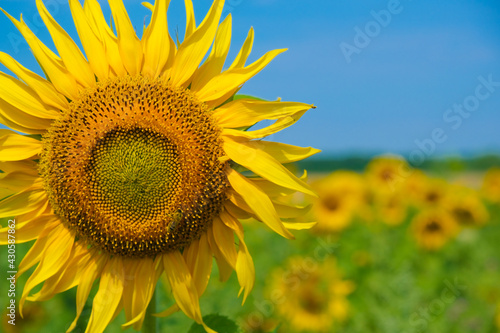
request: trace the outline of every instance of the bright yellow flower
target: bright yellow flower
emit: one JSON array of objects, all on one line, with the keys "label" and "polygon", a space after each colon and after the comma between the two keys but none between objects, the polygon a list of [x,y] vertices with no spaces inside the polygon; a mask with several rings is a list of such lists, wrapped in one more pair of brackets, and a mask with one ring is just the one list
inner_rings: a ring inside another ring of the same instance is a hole
[{"label": "bright yellow flower", "polygon": [[413,169],[409,177],[406,178],[403,189],[404,195],[408,198],[408,202],[413,205],[421,205],[421,201],[424,196],[424,192],[426,189],[426,185],[428,181],[428,178],[423,171],[417,169]]},{"label": "bright yellow flower", "polygon": [[459,224],[461,227],[468,227],[481,226],[487,223],[489,218],[489,214],[487,209],[479,197],[478,193],[471,189],[464,187],[454,185],[450,191],[450,194],[443,205],[449,211]]},{"label": "bright yellow flower", "polygon": [[271,276],[271,281],[268,286],[269,298],[276,300],[275,304],[277,313],[283,320],[282,325],[283,332],[333,332],[336,326],[347,318],[349,313],[349,302],[345,297],[354,290],[354,282],[342,280],[333,258],[329,258],[320,263],[309,258],[294,257],[289,259],[288,265],[274,271]]},{"label": "bright yellow flower", "polygon": [[[252,29],[235,59],[223,72],[231,37],[231,15],[219,24],[224,1],[216,0],[200,25],[196,27],[192,1],[186,0],[187,23],[184,41],[177,46],[169,35],[167,21],[168,0],[157,0],[154,5],[145,4],[153,13],[140,39],[136,34],[122,0],[109,0],[114,25],[108,25],[97,0],[86,0],[83,7],[78,0],[69,0],[72,16],[86,56],[38,0],[38,10],[50,33],[59,54],[55,54],[38,39],[22,19],[18,21],[6,13],[25,38],[47,77],[43,78],[25,68],[5,53],[0,53],[0,61],[20,79],[0,72],[0,122],[13,130],[35,136],[24,136],[10,130],[0,130],[0,169],[4,171],[2,182],[3,194],[11,195],[0,203],[0,217],[17,217],[16,242],[36,241],[19,266],[19,275],[38,265],[24,286],[19,306],[21,311],[25,301],[43,300],[77,286],[77,315],[70,329],[74,328],[95,280],[99,280],[87,331],[100,333],[123,308],[127,321],[122,327],[140,329],[159,277],[164,274],[171,287],[175,304],[160,315],[167,315],[179,309],[195,321],[203,324],[199,303],[212,271],[212,256],[216,258],[223,281],[235,270],[245,300],[254,283],[254,266],[244,240],[244,232],[238,218],[252,216],[285,238],[294,238],[289,230],[306,228],[312,225],[282,221],[280,211],[298,210],[282,204],[276,206],[273,198],[283,193],[297,191],[314,196],[310,188],[281,165],[300,160],[319,151],[260,140],[295,123],[313,105],[291,102],[271,102],[232,98],[245,82],[260,71],[283,50],[270,51],[253,63],[245,65],[254,41]],[[277,120],[272,125],[256,130],[241,130],[267,119]],[[254,173],[251,179],[235,170],[234,166]],[[2,245],[8,243],[6,226],[0,232]],[[34,294],[30,292],[41,283],[43,288]]]},{"label": "bright yellow flower", "polygon": [[368,165],[366,169],[366,175],[368,183],[376,195],[384,195],[394,193],[401,190],[411,172],[410,168],[403,158],[396,156],[387,156],[383,157],[374,158]]},{"label": "bright yellow flower", "polygon": [[423,178],[422,180],[424,181],[423,186],[417,194],[417,197],[415,201],[416,206],[420,208],[424,209],[432,207],[442,207],[448,196],[450,192],[449,189],[449,185],[444,179],[436,178]]},{"label": "bright yellow flower", "polygon": [[388,225],[395,226],[401,224],[405,219],[407,215],[408,205],[405,198],[399,193],[390,194],[383,196],[375,197],[373,204],[375,213],[377,219]]},{"label": "bright yellow flower", "polygon": [[318,223],[314,230],[329,232],[337,232],[342,230],[347,227],[364,203],[365,191],[365,186],[362,178],[358,173],[347,171],[337,171],[322,179],[317,181],[312,185],[318,194],[319,198],[313,203],[312,211]]},{"label": "bright yellow flower", "polygon": [[486,199],[492,202],[496,203],[500,203],[500,168],[492,168],[487,171],[483,180],[482,189],[482,193]]},{"label": "bright yellow flower", "polygon": [[412,221],[412,232],[419,246],[429,250],[437,250],[446,244],[448,240],[454,237],[459,230],[458,224],[452,216],[445,211],[436,209],[429,209],[423,211],[416,215]]}]

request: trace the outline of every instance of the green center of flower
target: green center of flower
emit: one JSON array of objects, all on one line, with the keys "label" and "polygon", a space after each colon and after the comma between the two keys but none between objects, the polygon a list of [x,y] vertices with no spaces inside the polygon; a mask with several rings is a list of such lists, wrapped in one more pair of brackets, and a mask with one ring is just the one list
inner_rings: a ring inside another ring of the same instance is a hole
[{"label": "green center of flower", "polygon": [[173,197],[177,194],[175,190],[180,181],[180,168],[177,158],[176,146],[157,133],[142,129],[125,130],[114,130],[106,134],[106,136],[96,144],[89,162],[87,172],[90,176],[91,192],[95,194],[92,199],[101,203],[103,210],[110,214],[114,213],[123,218],[150,219],[154,217],[156,211],[167,208]]},{"label": "green center of flower", "polygon": [[139,76],[115,79],[97,84],[95,88],[84,92],[78,100],[71,102],[70,107],[51,127],[43,139],[44,145],[40,163],[40,169],[52,208],[65,224],[76,231],[78,238],[111,254],[135,257],[153,256],[159,253],[176,250],[188,245],[210,226],[213,220],[220,212],[228,186],[225,171],[226,165],[218,160],[223,154],[219,130],[210,116],[210,111],[187,90],[173,88],[158,80],[150,80]]}]

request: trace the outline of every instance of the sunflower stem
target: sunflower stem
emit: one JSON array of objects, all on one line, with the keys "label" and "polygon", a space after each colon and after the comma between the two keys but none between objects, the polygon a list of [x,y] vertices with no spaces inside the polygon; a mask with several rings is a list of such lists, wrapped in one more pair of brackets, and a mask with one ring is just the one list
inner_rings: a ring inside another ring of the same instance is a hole
[{"label": "sunflower stem", "polygon": [[156,296],[156,290],[155,290],[146,311],[145,318],[145,320],[143,324],[143,330],[141,330],[145,333],[156,333],[157,331],[157,317],[153,316],[154,313],[156,313],[156,305],[157,301]]}]

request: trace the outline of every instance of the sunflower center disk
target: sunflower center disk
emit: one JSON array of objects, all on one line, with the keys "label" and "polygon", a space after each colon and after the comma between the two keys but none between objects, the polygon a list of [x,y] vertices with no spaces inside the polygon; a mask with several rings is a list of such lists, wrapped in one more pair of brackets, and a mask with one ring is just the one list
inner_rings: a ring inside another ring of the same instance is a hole
[{"label": "sunflower center disk", "polygon": [[219,130],[210,116],[210,111],[187,90],[175,89],[162,82],[139,77],[128,77],[111,80],[100,84],[71,103],[70,109],[54,123],[44,138],[44,147],[41,158],[40,169],[54,211],[70,227],[76,230],[78,237],[85,239],[88,243],[112,254],[136,257],[152,256],[184,247],[200,236],[220,211],[228,185],[224,170],[226,166],[218,161],[223,154]]},{"label": "sunflower center disk", "polygon": [[157,210],[166,209],[173,200],[180,182],[180,172],[177,157],[176,147],[160,135],[151,131],[142,129],[125,130],[115,130],[108,133],[94,148],[87,172],[90,176],[93,196],[93,200],[101,206],[103,211],[108,214],[116,214],[124,219],[136,219],[138,224],[143,219],[153,219]]}]

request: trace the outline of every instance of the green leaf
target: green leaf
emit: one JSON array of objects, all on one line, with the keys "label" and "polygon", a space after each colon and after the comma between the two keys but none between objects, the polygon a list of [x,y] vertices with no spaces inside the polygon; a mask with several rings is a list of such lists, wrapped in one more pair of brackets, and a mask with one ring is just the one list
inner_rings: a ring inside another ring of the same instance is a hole
[{"label": "green leaf", "polygon": [[233,96],[233,100],[243,99],[243,98],[247,99],[251,99],[261,101],[267,101],[265,100],[254,96],[239,94],[237,94]]},{"label": "green leaf", "polygon": [[278,329],[280,328],[281,324],[280,324],[271,332],[269,333],[278,333]]},{"label": "green leaf", "polygon": [[26,135],[24,136],[29,137],[37,140],[40,141],[42,140],[42,135],[40,134],[28,134],[30,135]]},{"label": "green leaf", "polygon": [[[203,317],[203,320],[207,326],[218,332],[225,333],[237,333],[238,327],[235,322],[228,318],[229,317],[222,316],[218,314],[211,314]],[[195,323],[193,323],[188,333],[206,333],[202,325]]]}]

